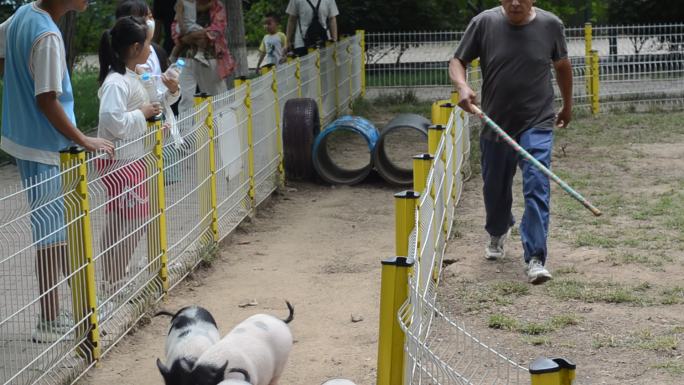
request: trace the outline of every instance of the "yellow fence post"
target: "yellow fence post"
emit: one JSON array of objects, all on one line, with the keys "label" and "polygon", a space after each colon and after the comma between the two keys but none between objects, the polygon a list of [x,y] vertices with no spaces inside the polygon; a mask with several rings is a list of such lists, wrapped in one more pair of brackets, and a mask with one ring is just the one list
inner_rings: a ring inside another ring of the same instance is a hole
[{"label": "yellow fence post", "polygon": [[591,54],[591,84],[592,106],[592,114],[597,115],[600,109],[600,89],[599,78],[600,72],[598,51],[592,49]]},{"label": "yellow fence post", "polygon": [[455,107],[456,105],[457,107],[460,100],[460,97],[458,91],[455,90],[451,92],[450,97],[450,103]]},{"label": "yellow fence post", "polygon": [[302,98],[302,90],[301,69],[301,61],[299,57],[297,57],[296,60],[296,65],[295,76],[297,83],[297,94],[298,98]]},{"label": "yellow fence post", "polygon": [[[213,105],[210,97],[206,94],[195,95],[195,105],[201,105],[206,103],[207,115],[204,122],[207,127],[208,145],[208,160],[209,182],[208,201],[200,205],[202,209],[202,217],[211,213],[209,228],[211,232],[213,241],[218,242],[220,238],[218,223],[217,198],[216,163],[215,135],[213,109]],[[199,162],[205,161],[202,157],[198,157]]]},{"label": "yellow fence post", "polygon": [[431,109],[431,118],[432,124],[441,125],[446,125],[448,121],[449,115],[449,111],[452,107],[451,100],[438,100],[433,103]]},{"label": "yellow fence post", "polygon": [[352,109],[354,96],[354,81],[353,83],[354,68],[353,51],[351,41],[347,45],[347,55],[349,63],[349,93],[348,111]]},{"label": "yellow fence post", "polygon": [[537,359],[530,364],[529,370],[531,378],[531,385],[571,385],[575,378],[576,364],[562,358],[549,359],[541,357]]},{"label": "yellow fence post", "polygon": [[253,135],[253,111],[251,99],[251,83],[249,80],[241,79],[237,81],[236,86],[240,86],[244,84],[246,88],[246,91],[244,103],[246,107],[248,117],[247,122],[248,155],[249,189],[248,193],[250,198],[252,214],[256,209],[256,199],[255,164],[254,144]]},{"label": "yellow fence post", "polygon": [[440,141],[445,130],[445,127],[442,125],[434,124],[428,127],[428,153],[434,157],[437,151]]},{"label": "yellow fence post", "polygon": [[593,42],[593,30],[591,22],[586,22],[584,28],[585,50],[585,84],[587,96],[592,94],[592,86],[591,73],[592,61],[591,54]]},{"label": "yellow fence post", "polygon": [[[475,59],[470,63],[471,69],[472,77],[470,80],[471,85],[476,89],[479,88],[480,76],[480,61],[479,59]],[[454,104],[458,105],[458,100]]]},{"label": "yellow fence post", "polygon": [[69,281],[72,297],[72,309],[75,322],[79,322],[88,315],[82,328],[77,329],[78,334],[87,334],[87,344],[84,349],[90,354],[94,362],[101,358],[98,311],[97,313],[96,278],[94,260],[93,237],[91,223],[91,216],[89,203],[86,158],[83,148],[73,147],[60,153],[60,159],[62,166],[62,170],[69,170],[63,174],[64,186],[75,184],[75,190],[68,192],[67,196],[73,194],[74,199],[69,201],[78,203],[77,207],[67,204],[65,208],[66,220],[68,224],[68,254],[70,258],[71,271],[76,272]]},{"label": "yellow fence post", "polygon": [[315,64],[316,70],[316,76],[318,88],[317,100],[319,111],[319,118],[322,127],[324,124],[325,116],[325,112],[323,108],[323,88],[321,74],[321,57],[320,50],[315,50],[316,56]]},{"label": "yellow fence post", "polygon": [[398,312],[408,297],[408,278],[414,261],[408,258],[408,240],[415,223],[415,209],[419,194],[409,190],[395,195],[395,221],[396,257],[388,259],[382,261],[381,295],[380,302],[380,319],[378,345],[377,385],[388,385],[403,384],[404,368],[404,351],[405,335],[398,321]]},{"label": "yellow fence post", "polygon": [[425,153],[413,157],[413,189],[418,193],[424,193],[426,186],[427,179],[429,172],[433,159],[432,155]]},{"label": "yellow fence post", "polygon": [[[459,157],[459,152],[457,147],[458,143],[458,135],[464,135],[458,132],[457,127],[463,129],[463,125],[458,124],[460,118],[460,114],[454,114],[454,111],[458,105],[460,97],[458,91],[452,91],[450,100],[451,100],[452,107],[450,115],[454,115],[454,126],[451,131],[451,135],[452,145],[455,153],[452,157],[452,168],[454,172],[452,180],[452,198],[454,198],[454,203],[457,196],[456,189],[457,191],[457,184],[457,176],[458,172],[457,167],[460,160]],[[464,150],[462,147],[460,150],[460,155],[464,154]],[[461,137],[463,141],[463,136]]]},{"label": "yellow fence post", "polygon": [[359,37],[359,42],[361,50],[361,70],[360,74],[361,78],[361,97],[364,97],[366,94],[366,47],[365,34],[365,30],[357,30],[356,33]]},{"label": "yellow fence post", "polygon": [[165,191],[164,168],[163,145],[163,134],[161,120],[150,124],[150,128],[155,131],[153,152],[155,159],[155,170],[157,177],[151,181],[153,187],[151,196],[156,196],[159,216],[157,220],[152,225],[157,227],[152,232],[148,231],[148,238],[151,238],[150,234],[157,234],[159,238],[156,247],[148,248],[148,258],[155,258],[149,250],[158,251],[159,259],[158,275],[161,282],[163,295],[167,294],[169,289],[168,268],[168,244],[165,211]]},{"label": "yellow fence post", "polygon": [[337,52],[339,45],[336,41],[331,43],[327,43],[326,46],[332,48],[333,51],[332,56],[332,69],[334,72],[334,85],[335,91],[334,95],[335,99],[335,116],[339,116],[340,112],[339,91],[339,82],[338,59],[338,54]]},{"label": "yellow fence post", "polygon": [[275,67],[271,69],[273,74],[272,85],[272,89],[275,99],[274,105],[275,111],[275,115],[277,148],[279,159],[278,167],[279,181],[279,186],[284,188],[285,184],[284,159],[284,153],[282,133],[280,104],[278,92],[277,71]]}]

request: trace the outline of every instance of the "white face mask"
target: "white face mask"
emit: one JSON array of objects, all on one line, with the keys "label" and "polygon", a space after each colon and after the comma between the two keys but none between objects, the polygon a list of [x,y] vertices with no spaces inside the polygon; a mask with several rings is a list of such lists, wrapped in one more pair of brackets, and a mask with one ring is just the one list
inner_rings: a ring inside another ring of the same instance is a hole
[{"label": "white face mask", "polygon": [[145,21],[148,27],[148,29],[152,31],[152,34],[154,34],[155,28],[155,21],[153,19],[149,19]]}]

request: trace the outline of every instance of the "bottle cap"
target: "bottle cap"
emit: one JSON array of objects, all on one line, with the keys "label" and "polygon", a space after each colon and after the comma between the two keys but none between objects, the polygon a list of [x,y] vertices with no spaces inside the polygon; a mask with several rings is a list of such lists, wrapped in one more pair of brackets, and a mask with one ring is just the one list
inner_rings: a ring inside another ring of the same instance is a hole
[{"label": "bottle cap", "polygon": [[176,62],[177,66],[182,67],[184,67],[186,63],[185,62],[182,58],[179,58]]},{"label": "bottle cap", "polygon": [[151,77],[150,73],[147,72],[141,75],[141,79],[144,81],[148,81],[152,78]]}]

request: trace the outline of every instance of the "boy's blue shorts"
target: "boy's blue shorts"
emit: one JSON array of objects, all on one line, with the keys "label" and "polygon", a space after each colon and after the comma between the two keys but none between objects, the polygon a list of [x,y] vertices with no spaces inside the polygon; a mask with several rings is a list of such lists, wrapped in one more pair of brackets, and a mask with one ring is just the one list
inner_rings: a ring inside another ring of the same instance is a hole
[{"label": "boy's blue shorts", "polygon": [[37,162],[17,159],[17,164],[23,185],[28,194],[28,200],[31,210],[31,222],[34,243],[38,249],[66,244],[65,210],[60,167]]}]

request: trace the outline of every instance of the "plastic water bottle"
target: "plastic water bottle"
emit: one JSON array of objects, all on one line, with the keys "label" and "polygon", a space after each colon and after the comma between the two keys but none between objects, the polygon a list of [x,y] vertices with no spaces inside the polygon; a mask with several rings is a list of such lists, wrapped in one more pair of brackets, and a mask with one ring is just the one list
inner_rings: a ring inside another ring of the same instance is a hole
[{"label": "plastic water bottle", "polygon": [[155,78],[148,71],[140,76],[140,78],[147,93],[148,93],[149,99],[151,103],[159,102],[159,95],[157,89]]},{"label": "plastic water bottle", "polygon": [[178,81],[181,73],[185,67],[186,63],[183,59],[178,59],[175,63],[171,64],[165,73],[168,78],[172,80]]}]

